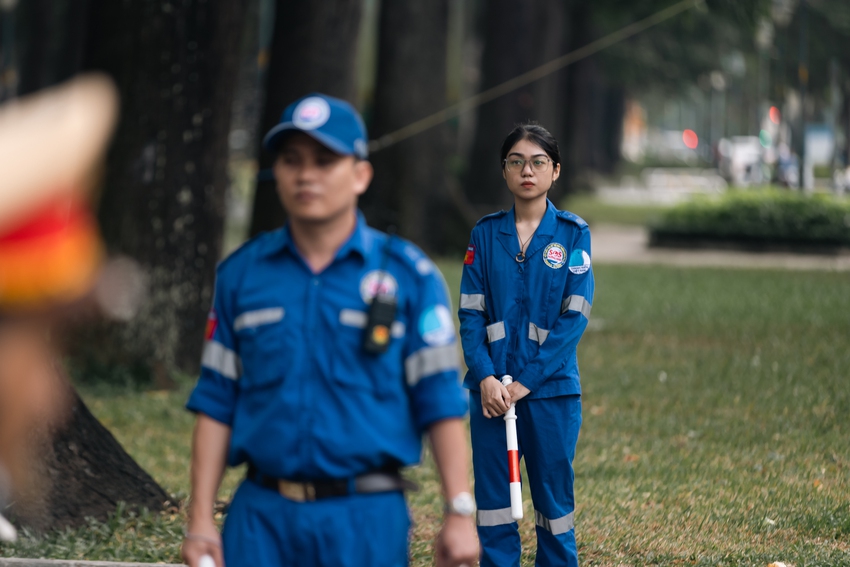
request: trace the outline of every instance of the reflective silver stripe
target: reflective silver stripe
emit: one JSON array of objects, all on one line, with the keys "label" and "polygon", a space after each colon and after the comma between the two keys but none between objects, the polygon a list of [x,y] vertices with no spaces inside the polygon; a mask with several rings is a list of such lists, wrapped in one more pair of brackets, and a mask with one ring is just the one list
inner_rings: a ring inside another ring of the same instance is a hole
[{"label": "reflective silver stripe", "polygon": [[477,526],[493,526],[509,524],[516,522],[511,515],[511,507],[506,507],[508,508],[489,510],[483,510],[479,509],[477,512]]},{"label": "reflective silver stripe", "polygon": [[482,311],[486,309],[484,294],[461,294],[460,303],[460,309],[468,309]]},{"label": "reflective silver stripe", "polygon": [[[339,321],[342,325],[363,329],[366,325],[368,320],[368,315],[366,312],[350,309],[341,309]],[[394,321],[391,330],[391,335],[395,338],[403,338],[406,332],[406,325],[399,321]]]},{"label": "reflective silver stripe", "polygon": [[409,386],[414,387],[422,378],[442,372],[459,369],[459,358],[456,343],[446,345],[423,348],[408,357],[405,361],[406,380]]},{"label": "reflective silver stripe", "polygon": [[283,319],[285,310],[281,307],[275,307],[241,313],[234,321],[233,328],[237,333],[241,329],[256,327],[260,325],[268,324],[277,322]]},{"label": "reflective silver stripe", "polygon": [[504,322],[501,321],[490,325],[486,327],[488,339],[490,343],[506,338]]},{"label": "reflective silver stripe", "polygon": [[560,518],[550,520],[542,515],[539,511],[535,510],[536,525],[541,527],[549,531],[554,535],[558,535],[569,531],[574,528],[574,511]]},{"label": "reflective silver stripe", "polygon": [[221,343],[214,341],[206,341],[202,356],[202,366],[206,367],[226,377],[234,380],[239,378],[241,364],[238,357],[235,352],[225,347]]},{"label": "reflective silver stripe", "polygon": [[542,345],[548,336],[550,331],[545,329],[539,328],[536,324],[529,322],[529,339],[533,340],[537,342]]},{"label": "reflective silver stripe", "polygon": [[578,295],[571,295],[562,301],[561,308],[561,312],[562,314],[569,310],[578,312],[584,315],[588,320],[590,315],[592,305],[582,296]]}]

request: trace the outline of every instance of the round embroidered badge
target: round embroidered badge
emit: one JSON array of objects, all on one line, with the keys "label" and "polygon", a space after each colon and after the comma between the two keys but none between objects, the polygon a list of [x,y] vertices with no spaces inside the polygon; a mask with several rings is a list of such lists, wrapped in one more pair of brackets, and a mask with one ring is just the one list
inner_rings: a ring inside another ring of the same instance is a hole
[{"label": "round embroidered badge", "polygon": [[547,266],[554,269],[558,269],[564,266],[567,258],[565,249],[561,244],[555,243],[550,243],[544,250],[543,255],[543,259]]},{"label": "round embroidered badge", "polygon": [[396,296],[398,289],[398,284],[395,278],[388,272],[380,270],[373,270],[364,275],[361,280],[359,288],[361,296],[365,303],[370,304],[373,298],[379,293],[385,295]]}]

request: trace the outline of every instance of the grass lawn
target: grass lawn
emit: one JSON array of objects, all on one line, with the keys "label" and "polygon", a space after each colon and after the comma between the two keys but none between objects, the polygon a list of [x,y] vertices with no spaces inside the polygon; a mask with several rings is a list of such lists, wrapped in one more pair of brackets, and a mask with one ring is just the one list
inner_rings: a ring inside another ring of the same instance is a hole
[{"label": "grass lawn", "polygon": [[651,222],[659,218],[668,207],[656,204],[632,205],[627,204],[623,205],[608,203],[593,194],[580,194],[567,197],[558,207],[567,210],[576,214],[581,217],[591,225],[598,224],[613,224],[646,226]]},{"label": "grass lawn", "polygon": [[[591,327],[578,349],[583,383],[584,421],[576,459],[577,535],[581,564],[616,567],[641,565],[760,566],[779,560],[792,567],[850,565],[850,279],[846,274],[796,272],[597,266],[597,293]],[[192,418],[181,409],[190,385],[187,381],[178,393],[83,391],[94,413],[111,429],[128,450],[166,489],[184,497],[188,488],[188,452]],[[0,546],[0,555],[177,562],[183,517],[179,509],[142,517],[121,513],[109,522],[39,540],[25,538],[18,546]],[[414,567],[431,565],[430,542],[439,526],[441,500],[431,461],[411,472],[424,489],[410,497],[416,524],[412,551]],[[522,565],[533,565],[533,511],[526,497],[526,518],[520,526],[526,548]],[[457,293],[460,265],[443,266],[452,291]],[[225,498],[241,474],[230,472],[221,495]]]}]

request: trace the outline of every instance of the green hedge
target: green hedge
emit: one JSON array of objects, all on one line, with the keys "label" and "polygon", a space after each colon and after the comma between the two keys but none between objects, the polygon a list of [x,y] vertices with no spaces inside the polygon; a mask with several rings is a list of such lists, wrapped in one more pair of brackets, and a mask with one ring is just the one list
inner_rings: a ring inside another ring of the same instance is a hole
[{"label": "green hedge", "polygon": [[850,201],[837,199],[826,195],[806,196],[798,192],[771,189],[754,191],[731,190],[719,199],[699,199],[668,209],[650,228],[651,242],[656,245],[669,245],[716,241],[749,245],[809,246],[830,247],[850,246]]}]

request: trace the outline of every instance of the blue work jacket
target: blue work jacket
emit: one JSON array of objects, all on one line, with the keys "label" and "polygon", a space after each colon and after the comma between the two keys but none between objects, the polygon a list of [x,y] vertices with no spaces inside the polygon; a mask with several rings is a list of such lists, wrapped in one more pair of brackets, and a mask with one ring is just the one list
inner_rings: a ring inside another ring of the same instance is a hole
[{"label": "blue work jacket", "polygon": [[485,216],[474,226],[464,262],[459,313],[461,340],[468,371],[463,384],[468,389],[479,390],[479,382],[491,374],[497,377],[508,374],[531,390],[530,399],[581,393],[576,347],[587,325],[593,299],[594,281],[591,265],[591,240],[587,224],[575,214],[558,210],[548,201],[547,210],[527,247],[525,260],[520,263],[516,258],[520,250],[515,224],[514,208]]},{"label": "blue work jacket", "polygon": [[[186,406],[233,428],[227,462],[233,466],[248,460],[266,475],[294,480],[346,478],[383,467],[414,464],[420,460],[422,434],[434,421],[465,416],[467,399],[460,385],[458,350],[446,285],[438,269],[417,247],[397,237],[392,238],[367,226],[359,214],[356,229],[327,268],[315,275],[296,250],[287,227],[259,236],[247,243],[218,266],[214,303],[208,323],[200,378]],[[361,346],[369,304],[379,288],[397,298],[398,305],[387,352],[377,355],[366,353]]]}]

